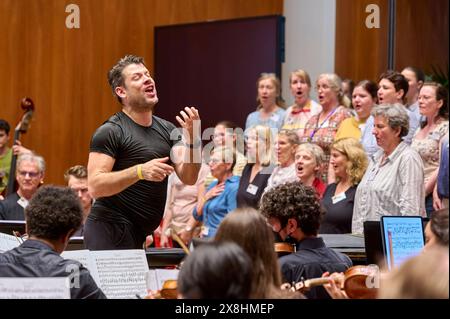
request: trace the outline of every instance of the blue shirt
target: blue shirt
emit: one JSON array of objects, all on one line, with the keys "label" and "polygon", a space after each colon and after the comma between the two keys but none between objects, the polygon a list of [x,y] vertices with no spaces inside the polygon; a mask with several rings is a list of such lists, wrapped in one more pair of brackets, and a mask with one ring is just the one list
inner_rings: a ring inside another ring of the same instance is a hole
[{"label": "blue shirt", "polygon": [[449,140],[448,135],[443,138],[441,146],[441,154],[440,163],[437,181],[437,188],[438,194],[440,198],[449,198]]},{"label": "blue shirt", "polygon": [[[230,176],[225,182],[225,187],[223,192],[219,195],[207,201],[203,207],[203,214],[199,216],[196,207],[194,208],[193,215],[197,221],[202,221],[204,226],[208,228],[207,234],[204,234],[204,237],[213,237],[215,234],[220,223],[227,214],[235,209],[237,205],[236,198],[239,185],[240,176]],[[206,191],[208,191],[218,184],[217,180],[210,184]]]},{"label": "blue shirt", "polygon": [[362,144],[365,151],[368,156],[368,158],[371,158],[380,148],[377,143],[375,137],[372,132],[373,132],[374,124],[374,117],[370,116],[367,120],[361,136],[361,144]]},{"label": "blue shirt", "polygon": [[285,115],[285,110],[281,108],[279,108],[267,119],[261,119],[259,110],[251,113],[248,116],[246,122],[245,130],[246,130],[257,125],[261,125],[271,127],[269,128],[280,130],[283,124]]}]

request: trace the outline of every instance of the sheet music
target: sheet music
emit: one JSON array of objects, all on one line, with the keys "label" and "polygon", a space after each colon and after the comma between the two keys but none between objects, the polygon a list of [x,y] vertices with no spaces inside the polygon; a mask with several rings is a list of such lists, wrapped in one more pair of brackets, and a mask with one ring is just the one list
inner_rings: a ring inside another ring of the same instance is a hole
[{"label": "sheet music", "polygon": [[68,251],[63,253],[62,256],[67,259],[73,259],[78,261],[88,268],[97,284],[109,299],[136,299],[136,294],[143,296],[147,294],[146,277],[148,270],[148,266],[146,256],[144,250],[137,250],[118,250],[96,251],[83,250],[77,251]]},{"label": "sheet music", "polygon": [[137,294],[142,295],[146,295],[147,291],[145,277],[148,270],[148,266],[146,256],[144,250],[111,250],[107,251],[95,251],[91,252],[97,266],[99,281],[103,291],[108,298],[117,299],[115,298],[126,299],[135,299]]},{"label": "sheet music", "polygon": [[3,253],[12,249],[19,246],[20,244],[18,240],[15,236],[6,234],[4,233],[0,233],[0,253]]},{"label": "sheet music", "polygon": [[421,219],[407,218],[391,218],[385,221],[385,239],[387,246],[387,255],[386,257],[389,265],[393,264],[393,265],[397,266],[401,264],[406,260],[420,253],[424,245],[423,232],[423,228]]},{"label": "sheet music", "polygon": [[47,278],[43,277],[37,278],[28,278],[24,277],[20,278],[14,278],[11,277],[7,278],[0,278],[0,299],[70,299],[69,277],[57,277]]},{"label": "sheet music", "polygon": [[[70,259],[75,260],[79,262],[85,267],[90,270],[91,274],[93,273],[94,269],[91,270],[92,266],[92,262],[90,252],[89,250],[74,250],[72,251],[65,251],[60,255],[65,259]],[[95,279],[94,275],[92,275],[94,278]]]}]

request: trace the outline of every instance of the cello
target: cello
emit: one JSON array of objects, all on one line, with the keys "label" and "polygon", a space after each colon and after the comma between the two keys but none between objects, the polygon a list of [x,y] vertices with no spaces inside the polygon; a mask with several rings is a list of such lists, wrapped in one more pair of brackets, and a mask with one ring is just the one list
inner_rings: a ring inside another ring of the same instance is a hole
[{"label": "cello", "polygon": [[[34,109],[34,102],[29,98],[27,97],[22,99],[21,104],[21,108],[25,111],[21,119],[17,125],[15,129],[14,136],[13,145],[15,145],[19,139],[20,135],[27,132],[29,125],[33,115]],[[16,174],[17,155],[13,154],[12,155],[11,163],[9,172],[8,183],[6,189],[5,198],[16,191],[16,179],[15,172]]]}]

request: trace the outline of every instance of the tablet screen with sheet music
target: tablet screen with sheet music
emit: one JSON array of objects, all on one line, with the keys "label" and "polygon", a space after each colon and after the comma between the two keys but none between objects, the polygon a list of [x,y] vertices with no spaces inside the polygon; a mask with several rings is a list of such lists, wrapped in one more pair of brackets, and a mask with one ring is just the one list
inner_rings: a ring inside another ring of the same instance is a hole
[{"label": "tablet screen with sheet music", "polygon": [[422,220],[421,216],[383,216],[381,219],[383,246],[386,260],[389,270],[397,267],[410,258],[419,254],[422,250],[424,246],[424,234]]}]

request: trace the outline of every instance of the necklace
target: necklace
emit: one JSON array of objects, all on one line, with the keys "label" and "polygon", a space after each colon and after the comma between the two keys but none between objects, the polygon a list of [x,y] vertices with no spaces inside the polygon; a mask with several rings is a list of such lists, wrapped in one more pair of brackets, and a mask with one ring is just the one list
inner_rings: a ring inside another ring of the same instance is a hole
[{"label": "necklace", "polygon": [[320,124],[319,126],[319,123],[320,115],[317,116],[317,119],[315,127],[311,133],[309,138],[310,140],[311,141],[313,137],[316,133],[316,132],[322,128],[322,127],[336,111],[338,108],[339,107],[335,107]]}]

